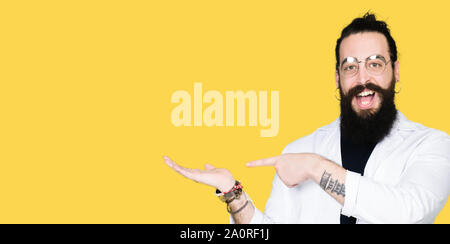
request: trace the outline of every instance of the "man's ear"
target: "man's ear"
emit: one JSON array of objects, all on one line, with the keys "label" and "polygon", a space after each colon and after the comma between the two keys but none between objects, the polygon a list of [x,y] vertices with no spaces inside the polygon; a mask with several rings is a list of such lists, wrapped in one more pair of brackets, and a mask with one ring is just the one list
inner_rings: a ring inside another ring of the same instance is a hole
[{"label": "man's ear", "polygon": [[394,64],[394,74],[396,82],[400,81],[399,80],[399,71],[400,65],[398,59]]},{"label": "man's ear", "polygon": [[339,88],[339,73],[336,69],[335,76],[336,84],[336,88]]}]

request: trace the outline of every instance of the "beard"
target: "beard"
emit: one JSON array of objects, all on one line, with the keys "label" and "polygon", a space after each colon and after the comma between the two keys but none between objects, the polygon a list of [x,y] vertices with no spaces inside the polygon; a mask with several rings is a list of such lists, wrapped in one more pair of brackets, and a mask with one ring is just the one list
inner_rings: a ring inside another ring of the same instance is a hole
[{"label": "beard", "polygon": [[[389,89],[384,89],[372,83],[356,86],[349,90],[347,94],[344,94],[340,86],[339,88],[341,99],[340,103],[341,111],[341,121],[340,125],[341,131],[341,135],[349,139],[358,144],[376,144],[379,142],[389,134],[396,118],[397,112],[394,101],[395,95],[395,80],[393,76]],[[366,88],[376,92],[380,100],[380,106],[376,109],[367,109],[356,112],[352,106],[352,102],[355,97]]]}]

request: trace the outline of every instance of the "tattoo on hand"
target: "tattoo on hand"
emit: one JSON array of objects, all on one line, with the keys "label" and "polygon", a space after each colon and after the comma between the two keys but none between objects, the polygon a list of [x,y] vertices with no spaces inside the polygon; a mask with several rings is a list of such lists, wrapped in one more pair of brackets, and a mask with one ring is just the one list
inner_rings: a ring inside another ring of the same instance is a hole
[{"label": "tattoo on hand", "polygon": [[335,194],[344,196],[345,198],[345,184],[343,183],[339,183],[337,179],[335,180],[331,178],[331,174],[325,171],[324,172],[320,181],[320,186],[323,190],[328,191]]}]

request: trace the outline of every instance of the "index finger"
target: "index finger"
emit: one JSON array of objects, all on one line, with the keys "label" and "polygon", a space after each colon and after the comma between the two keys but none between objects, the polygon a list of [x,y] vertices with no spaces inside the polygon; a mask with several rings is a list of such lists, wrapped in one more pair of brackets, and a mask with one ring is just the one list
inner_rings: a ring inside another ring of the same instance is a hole
[{"label": "index finger", "polygon": [[274,166],[276,162],[280,159],[281,156],[274,156],[276,157],[272,157],[258,160],[251,161],[246,164],[247,167],[251,167],[268,166]]}]

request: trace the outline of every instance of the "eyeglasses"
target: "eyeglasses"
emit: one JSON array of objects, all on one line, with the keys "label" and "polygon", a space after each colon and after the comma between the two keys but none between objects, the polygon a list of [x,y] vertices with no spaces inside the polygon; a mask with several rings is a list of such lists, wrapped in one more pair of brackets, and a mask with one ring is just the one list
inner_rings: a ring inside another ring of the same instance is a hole
[{"label": "eyeglasses", "polygon": [[[368,73],[374,75],[378,75],[382,74],[385,70],[387,65],[392,60],[386,61],[386,60],[383,56],[376,54],[377,55],[372,55],[365,59],[365,66]],[[345,77],[352,77],[358,73],[359,69],[359,63],[361,63],[364,61],[360,61],[356,58],[352,57],[346,57],[342,62],[341,66],[340,67],[340,71],[343,75]]]}]

